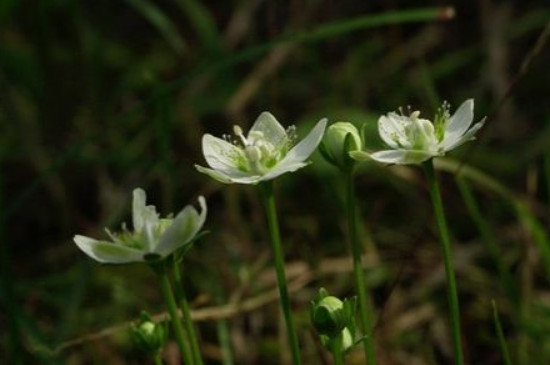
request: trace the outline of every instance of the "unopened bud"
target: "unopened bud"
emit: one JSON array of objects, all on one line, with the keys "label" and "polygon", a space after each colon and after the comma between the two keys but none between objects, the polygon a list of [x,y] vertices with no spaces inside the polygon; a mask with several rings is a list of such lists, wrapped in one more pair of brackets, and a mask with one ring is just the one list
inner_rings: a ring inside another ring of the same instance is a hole
[{"label": "unopened bud", "polygon": [[[349,156],[350,152],[362,150],[363,146],[362,140],[358,130],[354,125],[348,122],[336,122],[328,127],[323,139],[323,144],[324,152],[329,156],[325,156],[331,162],[341,168],[346,168],[353,164],[353,160]],[[348,141],[346,146],[346,140]]]},{"label": "unopened bud", "polygon": [[139,348],[145,352],[150,353],[156,353],[162,350],[167,339],[168,330],[166,325],[162,323],[155,323],[146,312],[142,312],[140,324],[131,324],[130,330],[132,339]]},{"label": "unopened bud", "polygon": [[333,337],[338,335],[346,327],[346,317],[344,311],[344,306],[342,301],[336,297],[332,296],[327,296],[312,306],[312,323],[318,333],[332,338]]}]

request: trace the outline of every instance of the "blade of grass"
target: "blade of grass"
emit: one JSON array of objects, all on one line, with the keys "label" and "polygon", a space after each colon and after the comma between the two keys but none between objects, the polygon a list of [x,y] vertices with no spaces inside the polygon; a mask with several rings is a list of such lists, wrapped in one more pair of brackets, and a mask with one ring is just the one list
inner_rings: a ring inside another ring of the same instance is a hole
[{"label": "blade of grass", "polygon": [[[448,19],[449,7],[440,7],[438,8],[423,8],[366,15],[350,19],[334,22],[319,26],[313,30],[284,35],[269,42],[247,48],[230,56],[215,60],[204,66],[200,66],[183,77],[171,83],[165,84],[154,90],[149,98],[120,115],[116,120],[131,119],[141,113],[160,98],[165,98],[200,75],[207,74],[214,74],[222,70],[253,59],[267,52],[277,45],[286,42],[303,42],[314,43],[359,30],[395,24],[432,21],[439,19]],[[87,137],[66,148],[66,152],[55,161],[43,174],[21,190],[7,209],[6,216],[8,217],[16,210],[23,206],[24,202],[38,189],[46,178],[60,169],[70,161],[86,146],[102,135],[98,132]],[[157,9],[145,14],[153,15],[154,20],[163,22],[164,14]],[[125,0],[138,8],[144,4],[144,0]],[[169,31],[173,27],[173,23],[167,23]],[[150,9],[146,4],[142,11]]]},{"label": "blade of grass", "polygon": [[214,21],[208,10],[201,2],[194,0],[174,0],[188,18],[192,25],[204,48],[211,53],[218,53],[221,49],[221,42],[219,34]]},{"label": "blade of grass", "polygon": [[151,2],[146,0],[124,0],[153,25],[163,36],[171,46],[179,55],[183,55],[187,48],[186,42],[184,40],[180,35],[174,23],[162,12],[158,6]]},{"label": "blade of grass", "polygon": [[517,287],[506,265],[502,259],[501,252],[495,239],[496,235],[491,226],[484,218],[479,205],[467,181],[464,178],[460,177],[456,179],[459,189],[468,211],[473,221],[482,237],[487,249],[497,268],[500,278],[500,280],[510,300],[517,305],[519,300]]},{"label": "blade of grass", "polygon": [[493,318],[496,332],[498,337],[502,355],[505,365],[512,365],[510,354],[508,348],[504,335],[498,313],[496,303],[493,299],[491,302],[493,311]]},{"label": "blade of grass", "polygon": [[515,194],[502,184],[485,173],[461,162],[447,158],[441,158],[436,161],[436,168],[456,175],[457,178],[463,177],[469,179],[501,196],[512,205],[519,220],[525,227],[530,234],[539,251],[540,257],[547,275],[547,279],[550,283],[550,240],[545,229],[530,210],[528,205],[521,199],[515,196]]},{"label": "blade of grass", "polygon": [[546,185],[547,204],[550,206],[550,143],[543,156],[543,160],[544,178]]}]

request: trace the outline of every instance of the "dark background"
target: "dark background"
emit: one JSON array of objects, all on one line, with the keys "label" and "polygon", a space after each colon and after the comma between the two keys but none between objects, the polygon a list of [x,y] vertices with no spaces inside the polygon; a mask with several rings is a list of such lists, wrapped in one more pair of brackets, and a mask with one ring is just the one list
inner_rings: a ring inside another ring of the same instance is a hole
[{"label": "dark background", "polygon": [[[475,119],[489,118],[477,141],[452,152],[451,157],[486,174],[466,181],[479,210],[466,203],[452,174],[440,173],[457,269],[466,357],[471,364],[503,364],[493,320],[491,300],[495,298],[512,356],[518,365],[550,363],[550,240],[548,234],[550,170],[550,57],[545,26],[550,18],[550,8],[545,1],[419,1],[381,0],[364,2],[319,0],[278,2],[256,0],[207,2],[178,0],[2,1],[0,8],[0,364],[107,364],[148,363],[132,346],[126,330],[110,327],[137,319],[142,308],[157,314],[164,310],[154,276],[144,265],[102,266],[88,259],[71,241],[74,233],[103,237],[103,226],[115,229],[130,218],[131,189],[142,186],[162,213],[175,212],[204,194],[209,204],[206,228],[211,232],[185,258],[187,292],[195,309],[211,309],[214,315],[199,322],[205,357],[220,364],[216,306],[249,298],[264,298],[274,285],[263,213],[253,186],[224,186],[195,171],[194,163],[204,164],[200,144],[202,133],[229,134],[234,123],[248,128],[260,112],[270,110],[283,125],[296,124],[302,137],[321,117],[366,125],[368,147],[377,149],[376,122],[379,115],[410,104],[430,118],[444,99],[455,109],[467,98],[475,98]],[[366,163],[357,175],[364,241],[369,251],[367,277],[376,307],[376,336],[380,364],[450,364],[450,347],[442,263],[427,190],[419,167],[388,168]],[[277,179],[277,196],[289,271],[295,280],[292,296],[306,364],[322,363],[309,327],[307,307],[318,287],[324,286],[338,296],[354,295],[344,231],[343,186],[336,172],[315,154],[312,166]],[[253,310],[227,318],[235,359],[240,363],[279,363],[278,308],[274,299]],[[441,8],[438,14],[405,23],[399,18],[424,5]],[[170,364],[178,357],[170,344],[163,359]],[[349,364],[361,363],[362,350],[349,355]],[[85,337],[107,328],[106,335]],[[454,7],[455,17],[448,20],[449,6]],[[377,16],[392,11],[394,18]]]}]

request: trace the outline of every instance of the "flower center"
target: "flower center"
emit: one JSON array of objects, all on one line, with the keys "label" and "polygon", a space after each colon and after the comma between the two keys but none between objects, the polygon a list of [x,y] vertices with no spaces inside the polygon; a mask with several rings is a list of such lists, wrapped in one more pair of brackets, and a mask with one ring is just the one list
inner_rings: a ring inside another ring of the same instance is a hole
[{"label": "flower center", "polygon": [[442,142],[444,138],[445,134],[445,130],[450,119],[450,104],[446,101],[444,101],[441,107],[439,107],[434,118],[434,122],[435,134],[438,142]]},{"label": "flower center", "polygon": [[410,111],[408,116],[404,115],[401,108],[401,118],[397,120],[401,125],[403,136],[400,136],[397,132],[393,140],[402,148],[406,149],[430,151],[435,152],[437,149],[438,141],[435,134],[434,125],[428,120],[420,118],[420,111]]},{"label": "flower center", "polygon": [[[261,131],[251,131],[247,138],[240,127],[235,124],[233,131],[237,139],[230,142],[243,150],[244,154],[238,156],[234,156],[234,160],[237,167],[244,172],[259,174],[264,174],[282,160],[293,145],[295,138],[295,129],[293,126],[288,128],[285,135],[277,140],[270,139]],[[225,136],[226,140],[230,140],[228,136]]]}]

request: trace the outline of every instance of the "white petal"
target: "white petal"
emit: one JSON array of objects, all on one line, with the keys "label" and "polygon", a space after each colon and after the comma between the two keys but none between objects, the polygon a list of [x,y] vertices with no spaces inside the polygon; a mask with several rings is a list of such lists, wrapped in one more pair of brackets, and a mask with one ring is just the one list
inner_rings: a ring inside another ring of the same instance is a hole
[{"label": "white petal", "polygon": [[175,218],[170,226],[165,231],[161,238],[159,245],[155,248],[154,252],[164,257],[169,255],[192,240],[202,227],[206,219],[207,209],[206,203],[204,197],[200,196],[198,200],[201,207],[201,211],[200,215],[193,206],[189,205],[184,208]]},{"label": "white petal", "polygon": [[382,163],[391,164],[418,164],[425,161],[434,156],[434,155],[425,151],[417,150],[384,150],[373,153],[370,156],[372,159]]},{"label": "white petal", "polygon": [[457,139],[454,143],[448,146],[444,146],[444,151],[449,151],[465,143],[474,139],[475,139],[475,135],[480,128],[485,124],[485,119],[483,119],[483,120],[477,123],[469,130],[464,134]]},{"label": "white petal", "polygon": [[404,130],[402,125],[398,121],[394,119],[392,114],[388,114],[387,116],[383,115],[379,118],[378,122],[378,126],[379,134],[383,141],[390,147],[395,148],[399,147],[396,141],[396,138],[402,139],[406,139]]},{"label": "white petal", "polygon": [[151,251],[155,245],[156,241],[154,235],[154,231],[159,221],[157,212],[155,207],[151,205],[147,206],[146,203],[146,194],[144,190],[139,188],[133,190],[133,210],[132,214],[134,229],[134,231],[143,235],[148,250]]},{"label": "white petal", "polygon": [[237,158],[242,157],[244,158],[244,152],[236,146],[220,138],[215,137],[209,134],[205,134],[202,138],[202,147],[204,156],[209,166],[214,169],[227,173],[231,173],[239,171],[235,162]]},{"label": "white petal", "polygon": [[144,261],[143,257],[145,253],[136,249],[106,241],[99,241],[85,236],[75,235],[73,239],[77,246],[87,255],[97,261],[103,263],[111,263],[115,264]]},{"label": "white petal", "polygon": [[323,136],[327,122],[326,118],[319,121],[306,137],[293,147],[279,163],[280,164],[286,165],[290,163],[297,163],[302,162],[308,158],[318,146]]},{"label": "white petal", "polygon": [[140,188],[133,189],[133,207],[132,211],[133,225],[134,230],[140,233],[144,225],[145,217],[143,217],[147,214],[146,201],[146,194],[144,190]]},{"label": "white petal", "polygon": [[442,142],[442,146],[447,150],[451,145],[455,144],[458,139],[466,132],[472,123],[473,119],[474,99],[469,99],[464,102],[461,105],[456,111],[451,118],[445,130],[445,134],[444,138]]},{"label": "white petal", "polygon": [[277,165],[260,178],[261,181],[271,180],[287,172],[292,172],[308,165],[308,162],[304,162],[313,152],[317,147],[323,137],[323,135],[327,122],[326,118],[319,121],[306,137],[290,150],[287,154]]},{"label": "white petal", "polygon": [[265,181],[270,180],[279,176],[287,172],[292,172],[297,170],[308,165],[310,162],[297,162],[290,160],[284,160],[272,169],[268,171],[265,175],[261,176],[260,181]]},{"label": "white petal", "polygon": [[231,175],[218,171],[198,165],[195,165],[195,168],[200,172],[205,174],[218,181],[222,183],[229,184],[233,183],[248,184],[254,184],[260,181],[261,175],[254,175],[246,174],[242,172],[238,171]]},{"label": "white petal", "polygon": [[261,132],[266,140],[275,146],[279,146],[281,143],[286,143],[287,134],[284,128],[276,119],[271,113],[267,112],[262,112],[253,125],[248,134],[248,136],[255,132]]}]

